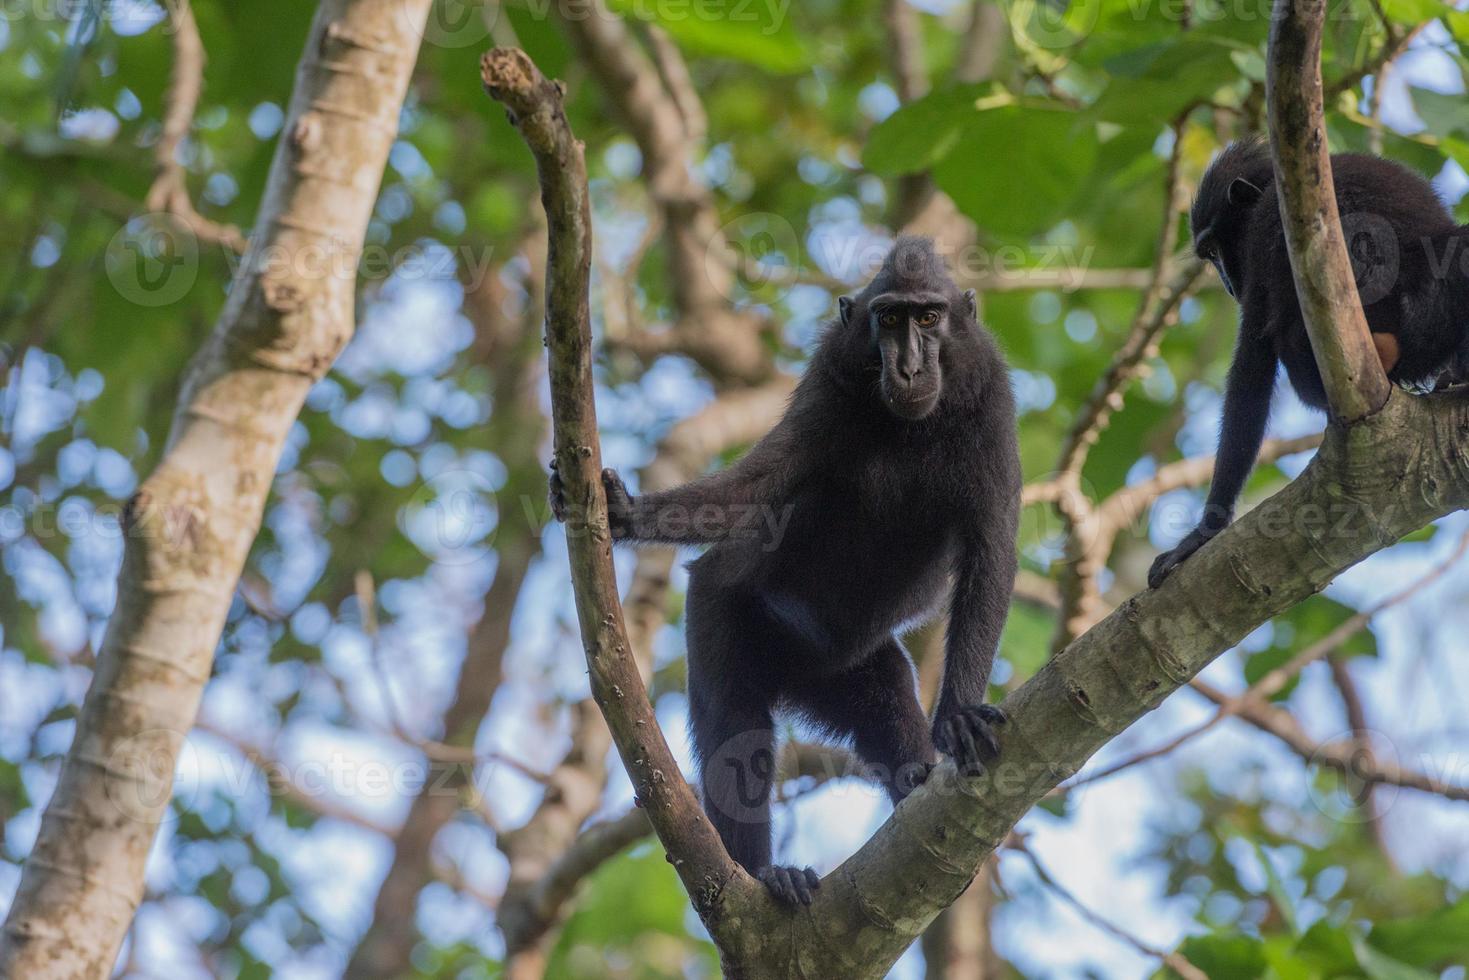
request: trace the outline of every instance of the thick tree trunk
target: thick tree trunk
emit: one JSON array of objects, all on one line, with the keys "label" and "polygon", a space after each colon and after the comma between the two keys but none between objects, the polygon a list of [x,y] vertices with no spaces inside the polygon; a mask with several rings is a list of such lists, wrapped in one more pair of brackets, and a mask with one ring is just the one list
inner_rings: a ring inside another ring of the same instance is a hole
[{"label": "thick tree trunk", "polygon": [[0,976],[38,980],[107,977],[142,894],[144,865],[169,797],[178,753],[193,720],[239,573],[255,536],[283,441],[311,385],[325,372],[353,332],[356,265],[431,0],[323,0],[311,28],[252,238],[214,333],[189,370],[161,461],[123,513],[126,542],[116,604],[70,749],[0,938]]}]

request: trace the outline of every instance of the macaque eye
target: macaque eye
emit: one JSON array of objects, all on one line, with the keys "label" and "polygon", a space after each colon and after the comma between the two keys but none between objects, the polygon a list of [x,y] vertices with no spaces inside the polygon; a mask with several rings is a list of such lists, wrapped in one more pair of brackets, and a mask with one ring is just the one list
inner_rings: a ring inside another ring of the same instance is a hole
[{"label": "macaque eye", "polygon": [[921,326],[926,327],[930,327],[936,324],[939,318],[938,311],[930,310],[924,312],[917,317],[917,323]]},{"label": "macaque eye", "polygon": [[884,312],[879,317],[879,322],[882,326],[891,327],[897,326],[899,319],[896,313],[892,312]]}]

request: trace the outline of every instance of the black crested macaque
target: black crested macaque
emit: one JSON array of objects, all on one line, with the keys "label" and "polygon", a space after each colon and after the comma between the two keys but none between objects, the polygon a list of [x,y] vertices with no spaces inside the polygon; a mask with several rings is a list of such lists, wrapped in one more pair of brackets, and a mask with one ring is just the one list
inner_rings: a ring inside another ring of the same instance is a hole
[{"label": "black crested macaque", "polygon": [[[1194,249],[1199,258],[1210,261],[1242,310],[1236,348],[1227,381],[1215,473],[1199,525],[1174,548],[1158,557],[1149,571],[1149,586],[1156,589],[1173,570],[1230,523],[1237,500],[1261,447],[1279,363],[1303,403],[1324,411],[1328,404],[1297,298],[1276,192],[1268,143],[1254,139],[1227,146],[1203,175],[1191,213]],[[1414,389],[1459,381],[1465,376],[1469,319],[1469,229],[1458,227],[1426,179],[1394,162],[1366,155],[1333,153],[1331,160],[1337,203],[1361,301],[1382,366],[1393,383]]]},{"label": "black crested macaque", "polygon": [[[692,563],[687,600],[688,687],[691,728],[706,811],[732,856],[785,903],[809,903],[820,879],[810,868],[773,866],[769,800],[775,777],[774,713],[788,711],[832,738],[848,738],[896,803],[924,781],[936,759],[935,747],[972,774],[999,753],[995,730],[1004,715],[984,701],[1017,570],[1016,543],[1021,482],[1011,381],[996,342],[977,321],[974,294],[956,288],[928,239],[905,237],[896,242],[875,280],[855,296],[840,300],[840,315],[825,331],[781,421],[735,465],[675,489],[633,497],[613,470],[603,471],[615,539],[714,545]],[[947,597],[949,614],[943,683],[931,725],[919,704],[912,663],[893,633],[937,613]],[[567,510],[559,479],[552,473],[551,501],[558,518]]]}]

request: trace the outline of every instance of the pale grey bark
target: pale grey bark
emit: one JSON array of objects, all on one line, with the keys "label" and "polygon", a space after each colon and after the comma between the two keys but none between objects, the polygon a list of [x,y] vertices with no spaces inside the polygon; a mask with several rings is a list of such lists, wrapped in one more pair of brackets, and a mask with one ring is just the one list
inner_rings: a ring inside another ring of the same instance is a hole
[{"label": "pale grey bark", "polygon": [[239,573],[256,533],[283,441],[310,387],[327,369],[353,332],[356,265],[431,0],[322,0],[310,32],[251,241],[212,336],[189,369],[160,463],[129,502],[124,514],[126,544],[115,607],[67,756],[0,938],[0,976],[37,980],[107,977],[142,894],[144,863],[169,798],[179,749],[192,724]]}]

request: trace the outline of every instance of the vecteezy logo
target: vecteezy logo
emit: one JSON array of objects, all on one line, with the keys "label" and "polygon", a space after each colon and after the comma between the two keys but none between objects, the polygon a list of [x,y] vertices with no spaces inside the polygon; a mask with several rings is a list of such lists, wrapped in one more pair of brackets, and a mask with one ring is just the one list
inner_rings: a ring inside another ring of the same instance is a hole
[{"label": "vecteezy logo", "polygon": [[1091,34],[1099,19],[1102,7],[1100,0],[1017,0],[1007,6],[1012,29],[1022,45],[1046,51],[1055,51],[1070,47]]},{"label": "vecteezy logo", "polygon": [[108,754],[104,786],[109,800],[125,818],[146,823],[156,821],[172,797],[186,804],[198,789],[191,778],[184,779],[175,787],[175,772],[197,773],[198,766],[193,747],[182,735],[165,728],[140,732],[117,743]]},{"label": "vecteezy logo", "polygon": [[406,31],[419,34],[427,45],[448,48],[461,48],[481,43],[490,35],[501,5],[480,0],[433,0],[425,23],[419,23],[415,11],[416,4],[403,3],[398,7]]},{"label": "vecteezy logo", "polygon": [[1386,297],[1394,288],[1400,272],[1400,246],[1396,231],[1392,224],[1382,216],[1366,212],[1355,212],[1341,215],[1342,230],[1347,252],[1352,264],[1358,292],[1363,305],[1369,305]]},{"label": "vecteezy logo", "polygon": [[722,815],[740,823],[759,822],[767,818],[767,806],[776,778],[776,763],[769,730],[753,730],[737,734],[723,743],[708,764],[711,768],[705,779],[706,804]]},{"label": "vecteezy logo", "polygon": [[499,514],[494,487],[484,475],[465,467],[453,467],[441,471],[420,486],[399,513],[399,529],[427,557],[441,564],[464,565],[484,558],[498,523]]},{"label": "vecteezy logo", "polygon": [[[1322,780],[1308,778],[1307,789],[1312,803],[1323,815],[1348,824],[1367,822],[1387,812],[1397,798],[1399,787],[1382,780],[1378,775],[1384,770],[1398,767],[1398,757],[1393,743],[1378,733],[1347,731],[1325,741],[1310,760],[1311,765],[1337,773],[1336,777]],[[1367,806],[1370,793],[1373,806]]]},{"label": "vecteezy logo", "polygon": [[199,256],[197,239],[164,214],[145,214],[129,221],[113,236],[106,250],[104,262],[108,278],[119,294],[129,301],[142,306],[157,307],[169,305],[183,298],[197,281]]},{"label": "vecteezy logo", "polygon": [[737,281],[749,292],[768,285],[787,286],[793,283],[800,269],[800,239],[792,225],[779,215],[766,212],[752,212],[736,218],[725,224],[711,241],[706,252],[706,269],[711,281],[732,301],[738,298],[726,286]]}]

